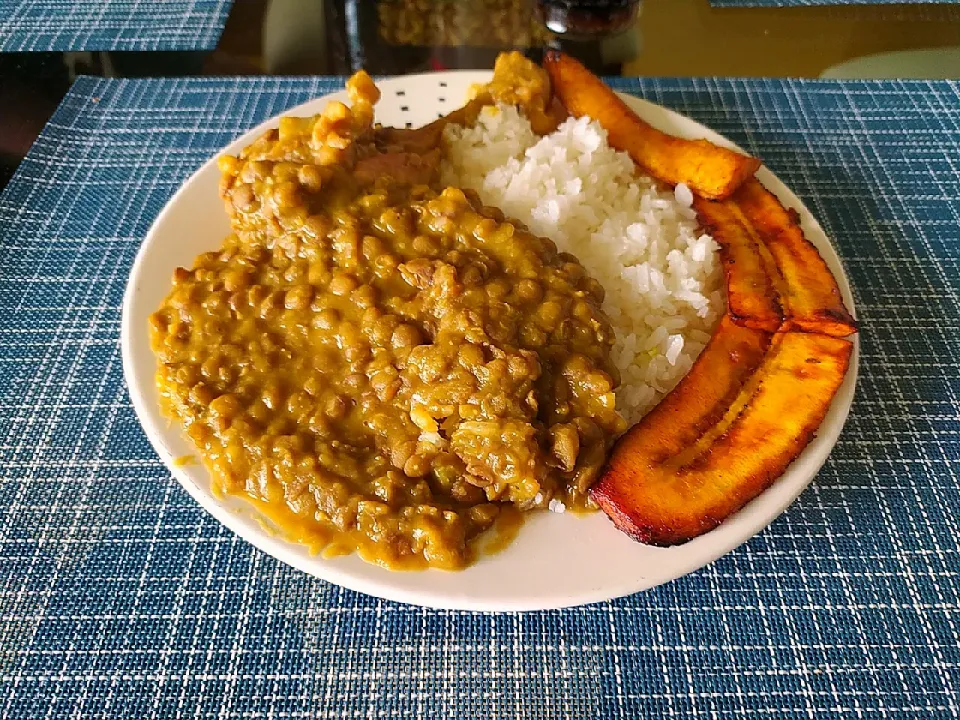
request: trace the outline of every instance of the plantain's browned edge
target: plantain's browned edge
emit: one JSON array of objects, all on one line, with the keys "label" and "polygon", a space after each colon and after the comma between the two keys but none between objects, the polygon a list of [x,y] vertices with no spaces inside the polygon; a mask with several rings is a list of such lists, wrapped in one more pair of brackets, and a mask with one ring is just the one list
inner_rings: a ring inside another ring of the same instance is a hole
[{"label": "plantain's browned edge", "polygon": [[[646,122],[611,88],[576,59],[559,51],[551,50],[545,53],[542,64],[551,80],[552,92],[572,115],[579,116],[586,114],[600,121],[611,134],[611,144],[621,150],[627,151],[645,173],[663,182],[673,185],[684,182],[703,197],[714,200],[725,200],[754,175],[762,163],[760,159],[701,138],[692,140],[665,133]],[[662,149],[672,144],[674,159],[682,158],[684,153],[676,148],[689,151],[699,147],[707,162],[699,166],[692,166],[687,162],[682,173],[663,173],[656,164],[651,164],[628,147],[621,147],[612,138],[613,130],[593,113],[585,112],[583,107],[576,107],[576,95],[570,95],[570,86],[579,82],[592,86],[593,90],[606,96],[604,101],[652,135],[647,145],[654,145]],[[708,167],[713,169],[722,168],[727,171],[717,178],[705,171]]]},{"label": "plantain's browned edge", "polygon": [[[816,432],[831,408],[839,383],[827,401],[813,408],[792,441],[785,445],[782,453],[760,469],[730,496],[732,502],[729,512],[718,518],[708,513],[698,516],[676,515],[658,522],[634,505],[633,499],[623,492],[624,482],[633,482],[626,475],[634,475],[643,470],[627,463],[622,467],[614,467],[617,448],[639,425],[623,436],[614,447],[609,459],[601,474],[601,480],[591,491],[591,496],[620,530],[639,542],[660,547],[681,545],[714,529],[730,516],[739,511],[774,484],[816,436]],[[818,334],[834,343],[842,343],[836,356],[840,384],[848,371],[853,346],[850,341],[821,333],[806,333],[813,335]],[[789,332],[782,331],[773,335],[770,348],[779,345]],[[709,465],[712,451],[707,451],[692,467]],[[717,437],[718,441],[728,437],[729,432]]]},{"label": "plantain's browned edge", "polygon": [[662,524],[655,524],[631,515],[621,508],[628,505],[614,493],[601,489],[591,492],[591,496],[619,530],[638,542],[658,547],[670,547],[682,545],[696,537],[717,527],[721,521],[713,518],[705,518],[698,526],[696,532],[685,534],[674,527]]},{"label": "plantain's browned edge", "polygon": [[[758,288],[756,284],[748,284],[749,275],[743,276],[738,267],[734,249],[740,247],[747,248],[746,244],[736,242],[735,238],[742,232],[746,235],[748,228],[742,222],[716,215],[726,207],[735,207],[734,201],[722,202],[708,200],[702,197],[695,197],[693,206],[702,230],[712,235],[719,248],[719,255],[723,267],[727,302],[727,314],[737,325],[772,333],[781,329],[784,318],[782,302],[770,272],[779,272],[770,257],[762,269],[766,287]],[[748,238],[755,255],[762,256],[757,244],[761,238]],[[751,298],[763,298],[765,308],[756,303],[749,303]]]},{"label": "plantain's browned edge", "polygon": [[[621,478],[625,473],[636,472],[637,468],[629,463],[617,463],[621,446],[628,443],[650,423],[658,422],[658,416],[671,412],[673,404],[681,401],[691,385],[708,380],[710,364],[715,362],[744,363],[745,375],[739,379],[719,398],[715,407],[707,408],[699,422],[687,429],[695,436],[717,423],[740,392],[744,383],[762,363],[773,339],[773,334],[754,329],[757,354],[746,353],[750,348],[740,330],[733,327],[733,319],[726,315],[688,373],[675,388],[641,421],[617,440],[600,472],[600,480],[590,489],[590,494],[619,529],[638,541],[659,546],[678,545],[719,525],[722,519],[705,516],[696,519],[688,529],[689,522],[676,522],[672,525],[651,522],[649,518],[629,511],[633,503],[621,494]],[[731,340],[731,330],[739,339],[725,352],[723,346]],[[655,463],[668,461],[670,455],[653,459]]]},{"label": "plantain's browned edge", "polygon": [[[744,184],[733,201],[737,203],[746,219],[750,223],[761,240],[770,248],[777,246],[785,249],[790,260],[800,265],[806,264],[809,269],[815,270],[822,283],[823,296],[820,301],[823,306],[801,315],[784,312],[785,318],[781,330],[824,334],[839,338],[847,337],[859,331],[858,323],[847,308],[835,276],[818,249],[806,236],[801,224],[800,214],[793,208],[787,208],[778,197],[763,185],[758,179],[754,179]],[[784,220],[780,221],[764,218],[763,207],[764,200],[783,212]],[[774,258],[782,276],[784,268],[775,252]]]}]

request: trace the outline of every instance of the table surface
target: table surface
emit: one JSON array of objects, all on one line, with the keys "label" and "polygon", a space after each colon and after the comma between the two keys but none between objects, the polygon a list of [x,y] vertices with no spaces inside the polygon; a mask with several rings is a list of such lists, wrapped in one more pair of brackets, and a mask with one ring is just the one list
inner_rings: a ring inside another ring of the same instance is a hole
[{"label": "table surface", "polygon": [[[617,87],[688,114],[760,156],[805,202],[832,238],[851,278],[861,322],[862,363],[855,404],[840,442],[815,482],[778,521],[744,546],[701,571],[648,593],[574,610],[516,615],[431,611],[371,599],[302,575],[254,550],[208,517],[171,479],[140,430],[123,385],[118,342],[121,298],[130,264],[152,220],[183,179],[226,142],[266,117],[340,86],[341,78],[149,76],[265,72],[322,59],[276,49],[274,29],[253,54],[249,40],[267,25],[262,4],[237,0],[217,49],[209,54],[108,54],[83,59],[96,72],[139,77],[70,79],[63,54],[0,55],[0,149],[12,177],[0,196],[0,718],[234,717],[537,718],[917,718],[960,718],[960,138],[960,83],[948,82],[829,82],[792,79],[611,78]],[[663,49],[671,37],[659,3],[647,2],[639,23],[643,46],[620,70],[628,73],[659,66],[665,74],[721,74]],[[726,27],[746,29],[780,12],[802,29],[822,22],[806,10],[723,10],[672,0],[704,39]],[[865,27],[893,34],[907,26],[935,36],[952,21],[891,7],[871,10]],[[479,63],[480,54],[441,51],[409,55],[410,62]],[[323,68],[348,65],[350,54],[334,33]],[[584,45],[582,58],[609,66],[600,46]],[[746,74],[763,74],[762,52]],[[797,54],[794,69],[811,61]]]},{"label": "table surface", "polygon": [[650,592],[575,610],[516,615],[428,611],[344,591],[296,572],[253,549],[209,518],[169,476],[142,434],[123,385],[118,343],[121,297],[131,262],[154,216],[187,175],[223,144],[263,118],[340,86],[337,79],[178,79],[110,80],[83,78],[72,89],[0,199],[0,682],[0,717],[272,717],[521,718],[746,717],[751,711],[779,718],[956,718],[960,656],[960,221],[960,183],[955,160],[960,150],[960,87],[957,83],[843,82],[708,79],[618,80],[614,84],[715,127],[760,157],[803,199],[833,239],[850,275],[862,324],[862,366],[855,405],[836,449],[811,487],[766,531],[710,567]]},{"label": "table surface", "polygon": [[[0,188],[4,184],[79,73],[125,77],[350,73],[360,62],[377,72],[392,74],[442,67],[488,67],[498,48],[510,43],[520,46],[542,44],[545,36],[533,14],[534,0],[461,0],[457,3],[416,0],[380,0],[363,4],[350,0],[166,0],[159,4],[125,0],[0,0],[0,17],[18,30],[19,48],[41,47],[53,27],[74,30],[72,53],[15,52],[0,42]],[[564,44],[567,49],[606,75],[651,76],[774,76],[817,77],[828,68],[853,58],[884,52],[960,45],[960,3],[846,5],[819,7],[716,8],[708,0],[648,0],[640,4],[639,16],[633,27],[613,40]],[[104,46],[90,41],[143,20],[142,7],[149,7],[159,29],[141,34],[139,42],[158,36],[171,24],[189,37],[215,38],[216,48],[207,52],[95,52]],[[37,40],[25,37],[27,18],[37,18]],[[77,17],[97,10],[102,18],[77,25]],[[70,11],[41,13],[36,8],[68,7]],[[186,7],[181,19],[169,9]],[[229,13],[218,37],[223,12]],[[415,8],[435,8],[428,15]]]},{"label": "table surface", "polygon": [[85,51],[111,50],[124,51],[174,51],[211,50],[216,46],[228,11],[233,0],[163,0],[157,3],[150,0],[0,0],[0,52]]}]

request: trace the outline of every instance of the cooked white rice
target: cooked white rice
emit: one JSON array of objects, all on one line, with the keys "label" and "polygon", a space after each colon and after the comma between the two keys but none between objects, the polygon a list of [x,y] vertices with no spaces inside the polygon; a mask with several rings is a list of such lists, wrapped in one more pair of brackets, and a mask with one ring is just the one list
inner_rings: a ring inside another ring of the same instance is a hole
[{"label": "cooked white rice", "polygon": [[622,376],[617,393],[618,407],[630,424],[635,422],[684,376],[708,340],[723,306],[721,275],[714,239],[697,231],[691,191],[681,184],[672,193],[636,171],[630,156],[612,149],[600,124],[585,118],[567,120],[554,134],[538,139],[527,121],[513,106],[487,107],[473,127],[449,126],[445,132],[448,158],[443,167],[444,182],[476,190],[484,201],[527,225],[532,232],[551,238],[561,250],[574,254],[606,290],[604,308],[618,334],[613,356]]}]

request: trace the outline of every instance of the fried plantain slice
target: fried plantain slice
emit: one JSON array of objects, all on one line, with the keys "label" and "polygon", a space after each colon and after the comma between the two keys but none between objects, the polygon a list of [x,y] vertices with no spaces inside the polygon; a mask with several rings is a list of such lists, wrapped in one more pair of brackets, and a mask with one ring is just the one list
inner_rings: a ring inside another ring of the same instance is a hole
[{"label": "fried plantain slice", "polygon": [[[817,333],[777,332],[773,337],[762,331],[739,327],[726,317],[686,378],[649,414],[619,440],[591,496],[623,532],[644,543],[662,546],[681,544],[712,529],[771,485],[810,442],[824,417],[848,367],[852,346],[849,341]],[[769,340],[769,348],[764,355],[762,349]]]},{"label": "fried plantain slice", "polygon": [[544,64],[552,82],[554,92],[570,114],[579,117],[586,115],[598,121],[606,130],[611,145],[630,154],[643,171],[660,180],[674,185],[684,183],[700,196],[712,199],[723,199],[730,195],[760,167],[758,159],[721,147],[702,139],[690,140],[669,135],[651,126],[640,118],[601,80],[575,59],[562,53],[553,51],[546,54]]},{"label": "fried plantain slice", "polygon": [[733,199],[775,261],[781,277],[781,298],[785,319],[781,329],[823,333],[836,337],[845,337],[857,331],[857,323],[845,306],[835,278],[816,248],[803,234],[796,211],[788,209],[755,178],[751,178],[734,194]]},{"label": "fried plantain slice", "polygon": [[720,257],[723,264],[726,283],[728,313],[738,325],[773,332],[779,329],[783,321],[783,309],[781,305],[781,292],[782,280],[774,259],[762,240],[734,200],[712,201],[695,196],[693,206],[704,229],[711,234],[720,247]]}]

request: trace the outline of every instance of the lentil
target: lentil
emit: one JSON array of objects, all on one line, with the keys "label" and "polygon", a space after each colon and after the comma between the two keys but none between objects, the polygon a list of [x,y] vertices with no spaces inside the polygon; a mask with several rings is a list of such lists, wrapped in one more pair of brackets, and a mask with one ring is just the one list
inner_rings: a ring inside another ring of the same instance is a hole
[{"label": "lentil", "polygon": [[610,354],[615,337],[600,308],[602,289],[576,260],[460,189],[436,187],[435,160],[410,160],[394,147],[405,136],[389,129],[392,151],[383,153],[371,120],[377,92],[364,73],[347,83],[352,107],[334,102],[315,119],[287,118],[236,157],[221,160],[221,191],[234,229],[220,252],[199,255],[192,270],[177,269],[170,294],[150,320],[151,341],[159,361],[157,380],[165,412],[182,423],[212,475],[215,491],[247,498],[287,536],[329,554],[355,551],[369,561],[393,568],[462,568],[474,558],[477,538],[499,523],[515,532],[517,511],[544,508],[555,498],[572,508],[589,507],[588,490],[615,436],[625,428],[611,398],[618,380]]}]

